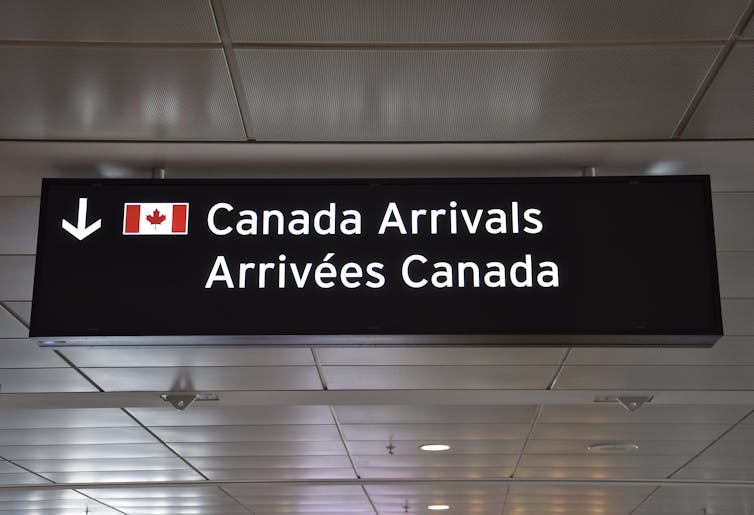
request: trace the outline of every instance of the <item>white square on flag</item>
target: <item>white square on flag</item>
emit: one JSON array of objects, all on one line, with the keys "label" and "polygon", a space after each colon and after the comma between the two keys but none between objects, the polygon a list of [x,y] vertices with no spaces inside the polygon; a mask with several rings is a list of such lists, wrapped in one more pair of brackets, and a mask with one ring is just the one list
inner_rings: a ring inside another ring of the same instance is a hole
[{"label": "white square on flag", "polygon": [[188,203],[125,203],[124,208],[123,235],[188,235]]}]

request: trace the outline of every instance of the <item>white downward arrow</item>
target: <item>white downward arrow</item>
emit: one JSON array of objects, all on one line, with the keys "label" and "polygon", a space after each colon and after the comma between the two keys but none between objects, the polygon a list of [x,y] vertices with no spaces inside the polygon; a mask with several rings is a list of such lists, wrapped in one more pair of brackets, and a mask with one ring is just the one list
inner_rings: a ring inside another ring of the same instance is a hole
[{"label": "white downward arrow", "polygon": [[88,198],[79,198],[78,217],[76,226],[73,225],[65,219],[62,220],[62,228],[81,241],[82,240],[101,228],[101,219],[97,220],[90,225],[86,227],[86,218]]}]

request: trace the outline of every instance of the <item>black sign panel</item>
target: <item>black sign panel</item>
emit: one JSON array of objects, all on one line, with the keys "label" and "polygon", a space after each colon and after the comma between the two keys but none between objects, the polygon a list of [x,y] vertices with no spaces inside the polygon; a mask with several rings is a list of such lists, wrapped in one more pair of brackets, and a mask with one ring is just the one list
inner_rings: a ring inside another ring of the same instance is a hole
[{"label": "black sign panel", "polygon": [[709,182],[706,176],[646,177],[462,180],[45,180],[43,185],[31,333],[42,344],[249,344],[423,344],[710,345],[722,334]]}]

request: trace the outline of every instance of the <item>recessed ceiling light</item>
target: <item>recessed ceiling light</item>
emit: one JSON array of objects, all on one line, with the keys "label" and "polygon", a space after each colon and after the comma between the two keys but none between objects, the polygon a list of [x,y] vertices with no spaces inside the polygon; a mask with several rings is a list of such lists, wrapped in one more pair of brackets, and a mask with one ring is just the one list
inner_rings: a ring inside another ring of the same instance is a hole
[{"label": "recessed ceiling light", "polygon": [[639,448],[638,444],[627,442],[610,442],[608,443],[596,443],[587,446],[587,450],[592,453],[599,454],[626,454],[638,452]]},{"label": "recessed ceiling light", "polygon": [[450,449],[450,446],[446,444],[425,444],[420,446],[420,449],[425,451],[434,452],[441,451],[445,451]]},{"label": "recessed ceiling light", "polygon": [[449,510],[451,506],[447,505],[443,505],[439,504],[437,505],[430,505],[426,507],[430,510]]}]

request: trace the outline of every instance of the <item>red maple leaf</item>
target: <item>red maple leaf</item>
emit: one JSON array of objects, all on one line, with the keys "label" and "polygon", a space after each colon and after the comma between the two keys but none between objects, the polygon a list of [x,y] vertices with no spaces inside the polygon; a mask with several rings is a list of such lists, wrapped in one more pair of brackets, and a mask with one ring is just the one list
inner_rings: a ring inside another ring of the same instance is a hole
[{"label": "red maple leaf", "polygon": [[166,216],[160,213],[158,209],[155,209],[151,215],[147,215],[146,218],[150,223],[156,226],[157,225],[161,224],[166,218]]}]

